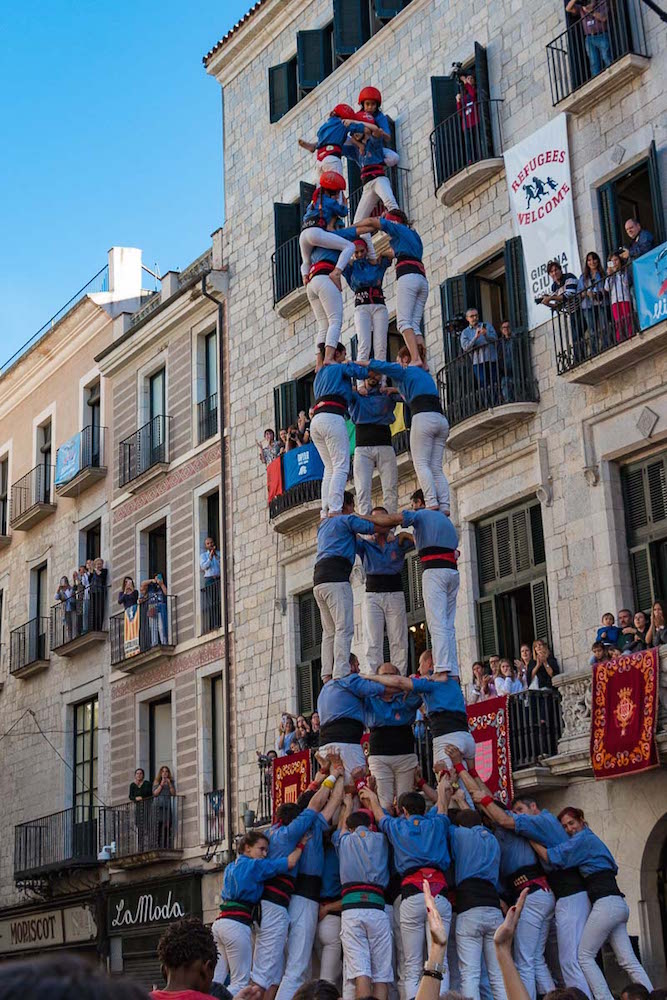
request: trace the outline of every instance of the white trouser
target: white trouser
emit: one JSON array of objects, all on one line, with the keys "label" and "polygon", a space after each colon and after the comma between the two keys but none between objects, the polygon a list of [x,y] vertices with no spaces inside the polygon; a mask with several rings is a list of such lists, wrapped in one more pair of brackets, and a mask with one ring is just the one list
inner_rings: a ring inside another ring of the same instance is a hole
[{"label": "white trouser", "polygon": [[337,235],[333,231],[323,229],[317,226],[311,226],[301,231],[299,239],[302,260],[301,273],[304,277],[310,271],[312,248],[317,246],[340,251],[336,265],[342,272],[350,262],[354,253],[354,242]]},{"label": "white trouser", "polygon": [[319,978],[326,980],[340,987],[342,975],[342,949],[340,933],[341,929],[341,914],[328,913],[319,923],[317,928],[316,949],[319,954],[320,963]]},{"label": "white trouser", "polygon": [[475,1000],[480,1000],[480,986],[482,953],[485,960],[494,1000],[507,1000],[503,979],[496,957],[493,938],[496,930],[503,921],[502,912],[497,907],[477,906],[458,914],[456,922],[456,939],[461,979],[461,990],[465,997]]},{"label": "white trouser", "polygon": [[343,175],[342,157],[332,154],[326,156],[321,160],[316,160],[316,184],[319,184],[320,176],[323,172],[334,172]]},{"label": "white trouser", "polygon": [[[355,224],[368,217],[378,205],[381,200],[385,209],[392,210],[399,207],[392,189],[390,180],[385,175],[366,182],[363,186],[362,192],[353,220]],[[399,161],[399,155],[394,151],[384,147],[384,164],[389,167],[396,165]],[[370,256],[374,256],[370,233],[362,237],[365,241],[369,249]]]},{"label": "white trouser", "polygon": [[521,979],[531,999],[536,1000],[537,993],[544,995],[554,989],[555,985],[546,964],[545,949],[551,919],[555,909],[555,899],[552,892],[539,889],[530,893],[526,899],[516,930],[514,940],[514,958]]},{"label": "white trouser", "polygon": [[404,956],[400,928],[400,911],[401,899],[400,894],[394,901],[391,907],[391,912],[390,916],[394,950],[395,992],[398,996],[400,1000],[406,1000],[405,987],[404,962]]},{"label": "white trouser", "polygon": [[[453,769],[452,761],[445,751],[445,747],[449,744],[459,749],[464,760],[474,763],[476,752],[476,746],[473,736],[468,732],[462,731],[458,731],[439,736],[433,738],[433,759],[434,765],[442,760],[449,771]],[[445,683],[451,683],[450,680]]]},{"label": "white trouser", "polygon": [[251,974],[251,981],[265,990],[274,984],[281,982],[284,968],[284,951],[289,928],[289,917],[287,908],[263,899],[261,905],[262,912],[261,923],[256,933],[253,964]]},{"label": "white trouser", "polygon": [[318,451],[324,465],[324,473],[321,489],[322,516],[326,516],[329,511],[338,513],[342,511],[344,493],[349,471],[350,458],[348,433],[344,418],[336,414],[328,413],[317,413],[311,421],[310,436]]},{"label": "white trouser", "polygon": [[[420,893],[404,899],[401,904],[400,913],[401,934],[404,956],[405,980],[405,992],[407,1000],[412,1000],[416,995],[423,970],[425,955],[430,945],[430,940],[424,895]],[[452,914],[451,905],[445,896],[439,895],[434,898],[435,906],[442,919],[448,937]],[[445,971],[440,987],[441,995],[449,989],[449,974]]]},{"label": "white trouser", "polygon": [[415,769],[418,765],[418,760],[415,753],[391,755],[370,755],[368,759],[369,770],[376,780],[378,797],[383,808],[391,810],[395,798],[399,800],[401,795],[414,789],[414,776]]},{"label": "white trouser", "polygon": [[354,481],[360,516],[368,516],[372,509],[372,480],[374,468],[378,469],[382,488],[383,504],[389,513],[396,513],[398,503],[398,470],[396,453],[391,445],[364,446],[355,446],[353,465]]},{"label": "white trouser", "polygon": [[276,1000],[291,1000],[294,994],[309,978],[310,964],[318,922],[319,902],[297,895],[293,895],[288,908],[289,922],[289,929],[285,967],[285,972],[276,995]]},{"label": "white trouser", "polygon": [[394,911],[393,904],[385,903],[385,911],[389,921],[392,944],[392,978],[388,985],[388,1000],[398,1000],[397,977],[396,940],[400,935],[394,921]]},{"label": "white trouser", "polygon": [[249,984],[252,964],[252,931],[251,927],[234,920],[225,918],[214,921],[211,928],[218,952],[218,959],[214,973],[214,982],[224,984],[228,973],[230,977],[230,992],[234,995]]},{"label": "white trouser", "polygon": [[590,998],[591,993],[579,963],[578,954],[579,945],[590,910],[590,904],[587,893],[583,891],[556,900],[555,917],[559,961],[565,986],[579,988]]},{"label": "white trouser", "polygon": [[629,916],[629,907],[622,896],[607,896],[598,900],[594,903],[583,931],[579,945],[578,953],[580,965],[595,1000],[612,1000],[612,996],[603,974],[596,962],[596,956],[604,943],[608,941],[619,965],[625,972],[629,981],[642,983],[650,992],[653,987],[644,969],[634,953],[627,931],[627,923]]},{"label": "white trouser", "polygon": [[361,976],[370,978],[373,983],[389,983],[393,981],[392,958],[392,938],[389,918],[385,910],[363,909],[351,909],[343,912],[341,922],[341,937],[345,959],[346,979],[355,980]]},{"label": "white trouser", "polygon": [[374,358],[378,360],[386,360],[387,343],[389,316],[385,303],[370,304],[355,305],[354,312],[354,323],[357,335],[357,360],[361,362],[369,360],[372,346]]},{"label": "white trouser", "polygon": [[384,661],[384,639],[385,625],[390,649],[390,661],[404,677],[407,671],[408,631],[405,598],[402,590],[395,592],[364,592],[363,613],[366,658],[369,673],[374,674]]},{"label": "white trouser", "polygon": [[422,591],[427,625],[431,636],[434,672],[448,671],[452,677],[459,677],[455,629],[456,601],[460,582],[458,570],[446,568],[430,568],[424,570],[422,576]]},{"label": "white trouser", "polygon": [[422,321],[429,290],[428,282],[425,276],[420,273],[409,273],[401,276],[397,279],[396,292],[396,306],[398,331],[402,333],[405,329],[412,329],[417,336],[422,336]]},{"label": "white trouser", "polygon": [[352,587],[349,582],[319,583],[312,589],[320,611],[322,628],[321,649],[321,677],[332,676],[337,680],[350,674],[349,660],[354,632],[354,616]]},{"label": "white trouser", "polygon": [[436,412],[422,412],[413,415],[410,433],[410,447],[415,473],[424,494],[425,506],[429,508],[437,508],[446,514],[450,512],[450,492],[448,480],[443,470],[444,451],[449,432],[449,423],[444,415]]},{"label": "white trouser", "polygon": [[[450,927],[450,932],[448,937],[446,959],[449,974],[450,990],[461,993],[461,981],[456,940],[456,915],[453,911]],[[481,1000],[493,1000],[483,953],[481,963],[480,994]]]},{"label": "white trouser", "polygon": [[352,777],[352,772],[356,769],[361,768],[366,769],[367,763],[363,749],[360,744],[342,743],[327,743],[319,747],[319,753],[324,756],[328,754],[335,754],[340,756],[344,767],[345,772],[344,779],[346,784],[351,783]]},{"label": "white trouser", "polygon": [[317,274],[307,284],[307,297],[316,321],[316,345],[322,342],[328,347],[336,347],[340,340],[343,318],[343,300],[341,292],[333,281],[325,274]]}]

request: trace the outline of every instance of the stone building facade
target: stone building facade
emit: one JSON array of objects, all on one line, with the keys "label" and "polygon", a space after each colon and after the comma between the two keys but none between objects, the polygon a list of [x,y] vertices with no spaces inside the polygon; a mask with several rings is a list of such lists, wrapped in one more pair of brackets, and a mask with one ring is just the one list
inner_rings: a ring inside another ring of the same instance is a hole
[{"label": "stone building facade", "polygon": [[[549,808],[584,804],[588,820],[615,852],[643,958],[658,982],[664,981],[665,962],[659,899],[665,876],[665,771],[661,769],[619,782],[593,783],[587,745],[590,716],[590,647],[604,610],[647,606],[664,591],[659,544],[667,532],[658,508],[644,521],[632,505],[631,483],[656,481],[663,492],[667,423],[665,324],[558,374],[554,322],[526,329],[526,295],[510,215],[502,152],[566,110],[578,245],[582,260],[591,248],[604,257],[623,239],[623,218],[635,213],[664,240],[665,142],[664,25],[639,3],[623,3],[624,42],[615,41],[612,65],[590,80],[581,39],[565,21],[562,5],[543,0],[528,10],[515,3],[458,6],[438,0],[376,5],[364,3],[263,1],[205,56],[206,70],[221,84],[224,104],[225,240],[231,295],[228,315],[233,514],[235,663],[232,671],[235,816],[257,795],[256,752],[272,745],[281,711],[309,708],[303,685],[304,625],[312,579],[317,501],[310,495],[267,512],[264,469],[257,459],[255,440],[283,414],[279,385],[293,382],[293,399],[307,400],[316,329],[298,277],[297,245],[299,202],[314,181],[314,158],[297,146],[298,136],[310,139],[336,102],[354,103],[360,86],[372,83],[383,92],[383,109],[395,122],[401,199],[424,243],[424,261],[431,289],[424,319],[429,362],[438,375],[452,427],[446,459],[461,550],[457,632],[464,682],[473,660],[501,644],[516,657],[519,641],[547,634],[563,671],[559,681],[566,729],[555,752],[515,775],[516,786],[534,791]],[[457,361],[452,324],[469,304],[497,325],[507,312],[522,339],[527,389],[517,398],[454,412]],[[489,101],[484,147],[450,166],[457,118],[449,75],[453,63],[474,64]],[[401,454],[401,503],[416,485],[408,453]],[[352,302],[347,297],[342,339],[352,341]],[[391,316],[395,306],[393,278],[384,283]]]}]

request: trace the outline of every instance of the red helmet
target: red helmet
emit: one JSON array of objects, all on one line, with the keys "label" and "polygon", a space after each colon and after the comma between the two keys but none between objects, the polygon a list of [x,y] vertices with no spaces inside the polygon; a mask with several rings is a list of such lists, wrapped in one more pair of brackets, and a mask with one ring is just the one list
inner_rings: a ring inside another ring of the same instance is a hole
[{"label": "red helmet", "polygon": [[346,181],[342,174],[335,171],[323,171],[320,176],[319,181],[319,187],[329,191],[343,191],[346,187]]},{"label": "red helmet", "polygon": [[380,91],[376,87],[368,86],[361,89],[358,99],[358,103],[361,105],[366,100],[376,101],[379,107],[382,102],[382,96]]},{"label": "red helmet", "polygon": [[355,248],[360,249],[367,250],[367,244],[365,240],[361,238],[354,239],[354,244]]},{"label": "red helmet", "polygon": [[336,105],[331,112],[330,117],[338,117],[342,119],[355,119],[356,113],[353,108],[349,105],[342,103]]},{"label": "red helmet", "polygon": [[369,124],[375,124],[375,120],[372,114],[369,113],[362,110],[356,113],[355,117],[357,121]]}]

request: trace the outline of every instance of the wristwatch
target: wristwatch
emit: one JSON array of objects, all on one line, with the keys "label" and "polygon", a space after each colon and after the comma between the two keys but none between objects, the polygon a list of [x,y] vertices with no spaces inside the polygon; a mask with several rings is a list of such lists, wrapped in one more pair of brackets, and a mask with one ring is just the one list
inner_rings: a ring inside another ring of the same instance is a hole
[{"label": "wristwatch", "polygon": [[442,980],[447,967],[443,964],[438,962],[427,960],[424,965],[424,974],[440,980]]}]

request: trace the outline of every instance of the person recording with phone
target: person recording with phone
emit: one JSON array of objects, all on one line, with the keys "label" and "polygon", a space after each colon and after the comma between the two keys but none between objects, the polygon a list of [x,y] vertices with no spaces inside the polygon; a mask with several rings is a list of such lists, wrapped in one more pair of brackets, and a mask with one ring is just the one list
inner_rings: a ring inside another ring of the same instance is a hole
[{"label": "person recording with phone", "polygon": [[142,581],[140,603],[146,607],[146,613],[143,617],[142,624],[143,633],[143,622],[148,621],[148,636],[142,635],[142,640],[147,642],[148,648],[160,645],[167,645],[169,637],[168,632],[167,597],[167,587],[165,577],[161,572],[157,572],[152,578]]},{"label": "person recording with phone", "polygon": [[221,621],[220,580],[221,573],[220,554],[213,536],[208,536],[204,543],[204,550],[200,557],[200,568],[204,573],[204,589],[202,593],[202,613],[203,625],[207,632],[220,627]]}]

